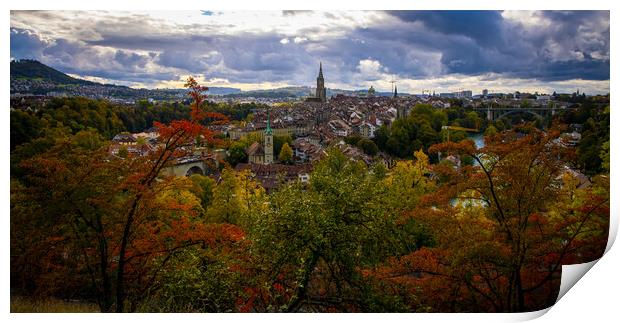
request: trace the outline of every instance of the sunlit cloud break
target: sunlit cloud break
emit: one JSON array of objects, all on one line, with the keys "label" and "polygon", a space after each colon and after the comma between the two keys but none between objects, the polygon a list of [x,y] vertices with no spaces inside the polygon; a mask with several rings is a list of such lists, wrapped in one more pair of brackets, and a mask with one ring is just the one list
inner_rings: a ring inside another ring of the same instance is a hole
[{"label": "sunlit cloud break", "polygon": [[425,90],[448,91],[467,89],[478,92],[485,88],[505,92],[517,91],[564,92],[609,93],[610,47],[609,11],[375,11],[234,11],[200,11],[128,12],[68,11],[10,11],[11,59],[33,58],[62,71],[87,79],[139,87],[181,87],[186,76],[193,75],[213,86],[237,87],[245,90],[294,85],[313,85],[319,61],[323,63],[327,87],[347,89],[367,88],[371,85],[381,91],[390,90],[393,78],[402,92],[419,93]]}]

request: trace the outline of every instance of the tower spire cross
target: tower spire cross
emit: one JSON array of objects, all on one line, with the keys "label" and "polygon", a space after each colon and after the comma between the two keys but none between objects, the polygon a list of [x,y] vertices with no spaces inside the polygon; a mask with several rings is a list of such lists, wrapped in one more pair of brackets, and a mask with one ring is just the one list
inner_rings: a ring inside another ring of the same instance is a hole
[{"label": "tower spire cross", "polygon": [[316,97],[319,101],[324,103],[327,101],[326,94],[326,90],[324,86],[324,80],[322,68],[322,62],[320,62],[319,74],[317,78]]}]

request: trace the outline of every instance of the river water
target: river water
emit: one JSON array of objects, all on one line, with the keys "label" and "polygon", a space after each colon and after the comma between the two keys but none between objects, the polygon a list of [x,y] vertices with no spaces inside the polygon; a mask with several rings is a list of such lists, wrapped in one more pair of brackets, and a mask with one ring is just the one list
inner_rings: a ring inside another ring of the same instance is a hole
[{"label": "river water", "polygon": [[468,135],[468,139],[473,140],[475,143],[477,149],[484,147],[484,135],[481,133],[475,133],[477,134]]},{"label": "river water", "polygon": [[[479,206],[485,206],[480,200],[474,199],[462,198],[457,200],[456,198],[450,202],[452,206],[457,206],[459,201],[462,206],[466,207]],[[475,144],[478,149],[485,147],[484,139],[484,135],[481,133],[474,134],[468,135],[468,139],[473,140]],[[474,165],[478,165],[478,161],[474,161]]]}]

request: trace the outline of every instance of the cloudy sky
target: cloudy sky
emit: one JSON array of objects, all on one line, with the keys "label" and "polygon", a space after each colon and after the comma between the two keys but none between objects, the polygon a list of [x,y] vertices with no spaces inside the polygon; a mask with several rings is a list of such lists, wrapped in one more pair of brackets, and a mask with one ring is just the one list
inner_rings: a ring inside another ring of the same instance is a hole
[{"label": "cloudy sky", "polygon": [[367,88],[372,85],[378,90],[389,91],[394,79],[400,92],[419,93],[425,90],[441,92],[467,90],[477,93],[486,88],[494,92],[526,91],[565,92],[608,93],[610,73],[610,20],[608,11],[503,11],[263,11],[259,12],[229,11],[202,11],[137,12],[99,11],[10,11],[10,47],[12,59],[33,58],[69,74],[90,80],[140,87],[180,87],[189,74],[210,86],[230,86],[246,90],[298,85],[314,86],[319,62],[323,62],[326,87],[352,89]]}]

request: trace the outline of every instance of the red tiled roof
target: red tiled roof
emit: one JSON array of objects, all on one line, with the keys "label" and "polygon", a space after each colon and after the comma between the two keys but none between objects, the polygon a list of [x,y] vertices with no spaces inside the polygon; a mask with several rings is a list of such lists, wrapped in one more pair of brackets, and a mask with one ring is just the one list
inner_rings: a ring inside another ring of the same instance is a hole
[{"label": "red tiled roof", "polygon": [[262,146],[260,143],[256,142],[255,142],[247,148],[246,152],[248,156],[264,155],[264,151]]}]

